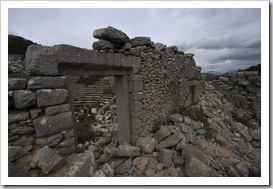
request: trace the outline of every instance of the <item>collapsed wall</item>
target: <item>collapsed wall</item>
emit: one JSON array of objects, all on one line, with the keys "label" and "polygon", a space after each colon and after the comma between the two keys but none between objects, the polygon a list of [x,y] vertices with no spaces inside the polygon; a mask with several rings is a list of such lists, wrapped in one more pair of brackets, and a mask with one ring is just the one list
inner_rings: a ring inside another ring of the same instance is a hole
[{"label": "collapsed wall", "polygon": [[141,63],[139,66],[140,70],[129,76],[129,99],[131,123],[131,140],[134,145],[138,137],[149,135],[153,126],[157,123],[162,123],[167,120],[168,115],[172,112],[177,111],[178,107],[188,106],[190,104],[195,104],[202,92],[204,82],[201,78],[201,68],[197,66],[193,57],[194,55],[190,53],[185,54],[183,51],[179,51],[176,46],[167,46],[161,43],[154,43],[150,37],[136,37],[131,39],[124,33],[111,27],[95,30],[93,36],[99,40],[93,43],[93,48],[98,51],[118,53],[135,56],[141,58]]},{"label": "collapsed wall", "polygon": [[[76,137],[73,97],[71,87],[72,79],[66,74],[114,75],[116,88],[124,94],[118,94],[120,99],[127,103],[118,103],[129,107],[117,107],[122,111],[122,115],[126,115],[125,110],[129,109],[129,119],[122,117],[118,117],[120,127],[127,127],[130,136],[121,136],[133,144],[140,137],[149,135],[156,122],[162,123],[167,120],[169,115],[180,108],[196,104],[202,92],[204,82],[201,78],[201,68],[197,66],[192,54],[186,54],[174,46],[168,47],[160,43],[153,43],[149,37],[138,37],[131,39],[124,33],[111,27],[94,31],[94,37],[100,39],[92,45],[94,50],[81,49],[67,45],[59,45],[51,47],[45,47],[38,45],[29,46],[26,56],[26,67],[27,77],[13,78],[9,76],[9,115],[8,119],[9,135],[9,162],[30,174],[33,169],[41,169],[43,176],[55,171],[67,163],[64,157],[76,152]],[[124,130],[120,130],[118,135],[127,135]]]},{"label": "collapsed wall", "polygon": [[239,71],[241,72],[236,72],[228,73],[216,80],[213,81],[213,84],[224,96],[226,98],[231,102],[238,108],[241,108],[247,112],[245,115],[240,115],[245,117],[245,119],[249,119],[254,118],[260,121],[261,119],[261,78],[258,74],[258,71],[243,71],[245,72]]}]

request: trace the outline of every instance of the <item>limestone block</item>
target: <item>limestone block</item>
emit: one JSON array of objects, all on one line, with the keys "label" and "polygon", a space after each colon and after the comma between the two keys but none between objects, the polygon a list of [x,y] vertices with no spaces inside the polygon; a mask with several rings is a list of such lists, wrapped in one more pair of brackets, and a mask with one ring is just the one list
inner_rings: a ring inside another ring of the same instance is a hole
[{"label": "limestone block", "polygon": [[113,177],[114,175],[114,171],[111,166],[107,163],[104,163],[101,167],[101,169],[105,175],[105,176],[109,177]]},{"label": "limestone block", "polygon": [[165,45],[161,43],[155,43],[154,45],[155,49],[159,51],[160,53],[160,51],[164,51],[166,49],[166,45]]},{"label": "limestone block", "polygon": [[186,158],[186,156],[190,155],[194,155],[197,158],[204,163],[206,163],[206,161],[202,153],[199,149],[195,147],[191,144],[188,144],[182,151],[181,157],[182,156],[184,158]]},{"label": "limestone block", "polygon": [[63,135],[58,133],[58,134],[53,135],[48,137],[38,138],[35,139],[35,144],[39,146],[48,146],[50,147],[55,146],[63,139]]},{"label": "limestone block", "polygon": [[258,73],[260,72],[256,71],[247,71],[245,72],[244,73],[244,74],[246,77],[251,76],[258,76]]},{"label": "limestone block", "polygon": [[38,108],[39,109],[34,109],[30,110],[30,115],[32,119],[34,119],[38,117],[40,115],[38,114],[42,112],[42,109]]},{"label": "limestone block", "polygon": [[261,131],[259,130],[252,130],[250,133],[250,134],[254,140],[261,140]]},{"label": "limestone block", "polygon": [[155,133],[154,138],[158,141],[156,142],[160,142],[165,139],[169,136],[171,135],[171,129],[170,131],[169,127],[165,126],[163,127],[162,127]]},{"label": "limestone block", "polygon": [[221,135],[219,134],[217,134],[215,138],[216,141],[222,144],[226,145],[228,142],[228,140]]},{"label": "limestone block", "polygon": [[58,144],[57,147],[64,148],[62,147],[67,147],[71,145],[75,144],[75,139],[73,138],[68,138],[70,139],[65,139]]},{"label": "limestone block", "polygon": [[151,46],[151,38],[149,37],[136,37],[132,39],[131,40],[132,47],[141,46]]},{"label": "limestone block", "polygon": [[142,101],[129,101],[129,105],[130,111],[135,113],[138,112],[142,111],[143,110],[143,106],[141,102]]},{"label": "limestone block", "polygon": [[140,148],[138,147],[133,146],[126,144],[122,145],[119,145],[118,148],[117,156],[122,157],[132,157],[139,156],[140,154]]},{"label": "limestone block", "polygon": [[116,167],[115,171],[117,174],[121,174],[126,173],[130,170],[132,163],[131,158],[130,158],[118,166]]},{"label": "limestone block", "polygon": [[145,137],[139,137],[136,143],[136,146],[140,148],[142,152],[144,152],[148,154],[152,153],[154,151],[155,147],[158,143],[157,142],[153,137],[149,136]]},{"label": "limestone block", "polygon": [[65,163],[64,159],[52,149],[47,146],[46,146],[40,150],[36,156],[38,160],[37,164],[42,170],[44,174],[49,174],[47,173],[53,172],[62,167]]},{"label": "limestone block", "polygon": [[58,75],[59,73],[57,60],[57,56],[53,54],[57,52],[58,47],[56,46],[52,47],[37,45],[32,45],[28,47],[26,54],[26,70],[27,74],[32,75]]},{"label": "limestone block", "polygon": [[227,77],[219,77],[219,81],[220,80],[224,82],[229,82],[229,78]]},{"label": "limestone block", "polygon": [[128,88],[129,92],[142,92],[143,90],[143,81],[141,80],[129,80],[128,84],[129,82],[129,90]]},{"label": "limestone block", "polygon": [[140,119],[137,119],[131,118],[130,122],[131,124],[131,129],[132,133],[134,133],[138,132],[138,131],[141,127],[141,123],[142,123]]},{"label": "limestone block", "polygon": [[9,161],[13,161],[18,159],[22,157],[28,153],[32,148],[32,145],[29,145],[24,147],[16,146],[9,146],[8,149],[8,159]]},{"label": "limestone block", "polygon": [[183,133],[175,133],[173,134],[164,140],[159,143],[156,147],[158,149],[166,148],[175,146],[177,145],[179,141],[181,141],[184,137]]},{"label": "limestone block", "polygon": [[12,123],[17,122],[24,121],[29,119],[29,112],[22,111],[18,112],[15,112],[9,111],[8,116],[8,123]]},{"label": "limestone block", "polygon": [[29,80],[27,85],[28,87],[28,89],[43,89],[41,88],[50,89],[63,88],[65,85],[65,78],[63,77],[51,77],[45,76],[47,77],[36,77]]},{"label": "limestone block", "polygon": [[169,119],[173,122],[183,122],[184,118],[183,120],[183,116],[177,113],[175,114],[173,114],[169,116]]},{"label": "limestone block", "polygon": [[249,132],[243,129],[239,129],[238,132],[243,136],[245,140],[250,141],[248,142],[252,141],[252,138],[249,134]]},{"label": "limestone block", "polygon": [[14,141],[13,144],[14,146],[18,146],[23,147],[31,145],[34,141],[34,137],[29,135],[24,135],[19,139]]},{"label": "limestone block", "polygon": [[16,109],[22,109],[31,107],[36,105],[36,96],[35,92],[27,90],[18,90],[14,91],[13,95],[14,101],[14,105]]},{"label": "limestone block", "polygon": [[60,155],[64,156],[69,155],[76,152],[76,145],[74,144],[71,145],[66,147],[64,147],[57,149],[57,151]]},{"label": "limestone block", "polygon": [[245,86],[245,87],[250,85],[251,83],[250,82],[245,80],[246,81],[239,81],[237,84],[241,86]]},{"label": "limestone block", "polygon": [[71,129],[73,127],[72,112],[64,112],[66,113],[61,113],[54,116],[46,116],[40,117],[34,120],[33,119],[33,123],[37,137],[44,137],[59,133],[59,132]]},{"label": "limestone block", "polygon": [[130,39],[129,38],[125,33],[117,29],[110,26],[109,26],[106,28],[96,29],[93,33],[93,37],[99,39],[105,39],[110,41],[113,42],[121,44],[125,44],[125,43],[129,42]]},{"label": "limestone block", "polygon": [[8,78],[8,90],[14,90],[25,89],[26,87],[27,80],[23,78]]},{"label": "limestone block", "polygon": [[59,113],[66,112],[70,110],[70,104],[63,104],[61,105],[53,106],[45,108],[44,111],[45,109],[45,114],[50,116],[55,115]]},{"label": "limestone block", "polygon": [[111,42],[107,40],[101,39],[97,41],[95,41],[92,45],[93,49],[96,50],[105,50],[112,49],[114,48],[114,44]]},{"label": "limestone block", "polygon": [[210,177],[212,173],[212,169],[193,155],[188,155],[185,159],[185,163],[186,167],[185,168],[187,176],[192,177]]},{"label": "limestone block", "polygon": [[172,151],[167,149],[160,149],[158,156],[158,158],[157,158],[159,162],[160,162],[166,167],[167,167],[171,166],[172,162]]},{"label": "limestone block", "polygon": [[63,89],[41,89],[36,91],[37,99],[37,103],[38,107],[40,107],[56,105],[64,103],[67,99],[69,94],[67,90]]},{"label": "limestone block", "polygon": [[17,135],[25,135],[32,134],[33,131],[34,133],[34,128],[30,126],[17,126],[17,127],[9,131],[11,133]]}]

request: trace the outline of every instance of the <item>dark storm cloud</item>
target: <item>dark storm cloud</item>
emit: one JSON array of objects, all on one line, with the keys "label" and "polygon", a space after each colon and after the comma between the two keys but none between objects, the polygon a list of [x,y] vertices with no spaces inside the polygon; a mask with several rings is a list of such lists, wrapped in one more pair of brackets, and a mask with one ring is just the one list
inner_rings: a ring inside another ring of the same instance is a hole
[{"label": "dark storm cloud", "polygon": [[92,44],[95,40],[91,35],[95,29],[111,26],[115,27],[123,31],[131,38],[138,36],[149,36],[155,42],[160,42],[169,46],[174,45],[178,46],[180,50],[187,52],[194,53],[197,64],[201,66],[203,71],[216,70],[224,71],[229,70],[231,66],[237,68],[239,64],[247,67],[254,64],[254,62],[260,62],[261,42],[261,14],[260,9],[227,9],[221,8],[187,9],[181,8],[159,9],[152,8],[140,9],[129,8],[121,9],[108,9],[100,8],[92,9],[88,8],[84,9],[9,9],[9,32],[29,39],[43,45],[68,44],[85,48],[91,48]]}]

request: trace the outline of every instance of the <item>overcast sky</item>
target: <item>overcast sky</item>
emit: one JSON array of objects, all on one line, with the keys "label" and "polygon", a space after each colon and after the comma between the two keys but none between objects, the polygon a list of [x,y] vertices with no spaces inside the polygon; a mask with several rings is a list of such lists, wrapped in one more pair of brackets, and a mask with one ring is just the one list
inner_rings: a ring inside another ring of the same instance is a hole
[{"label": "overcast sky", "polygon": [[92,44],[95,40],[92,35],[95,29],[111,26],[123,31],[131,38],[138,36],[148,36],[155,42],[160,42],[169,46],[176,45],[181,50],[187,53],[194,53],[195,57],[196,63],[202,67],[202,72],[215,71],[225,72],[241,69],[261,63],[261,13],[260,9],[206,9],[153,9],[149,8],[143,9],[63,9],[56,8],[52,9],[17,9],[9,9],[8,26],[9,34],[18,35],[43,45],[68,44],[79,47],[91,49]]}]

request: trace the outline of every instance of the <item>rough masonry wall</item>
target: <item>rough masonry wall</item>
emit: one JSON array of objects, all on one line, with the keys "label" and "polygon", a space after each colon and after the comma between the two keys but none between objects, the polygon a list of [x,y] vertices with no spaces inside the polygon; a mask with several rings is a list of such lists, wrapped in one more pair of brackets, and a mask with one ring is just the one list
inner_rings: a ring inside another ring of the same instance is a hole
[{"label": "rough masonry wall", "polygon": [[243,116],[245,116],[245,118],[256,118],[257,120],[261,120],[261,78],[258,74],[258,71],[247,71],[243,72],[238,72],[228,73],[222,77],[219,78],[219,80],[214,80],[213,83],[217,90],[219,90],[225,97],[239,108],[241,108],[247,111],[248,113],[249,114]]},{"label": "rough masonry wall", "polygon": [[150,134],[153,127],[156,123],[162,123],[167,120],[167,116],[176,111],[179,106],[182,107],[191,104],[195,104],[202,92],[204,82],[201,78],[201,68],[197,66],[193,57],[194,55],[189,53],[187,54],[181,51],[175,46],[168,47],[160,43],[155,43],[148,37],[136,37],[131,39],[124,33],[111,27],[107,27],[107,28],[95,30],[93,36],[100,39],[92,44],[95,51],[119,53],[126,55],[130,55],[141,58],[141,64],[137,65],[128,79],[129,87],[129,101],[131,125],[131,142],[134,144],[139,136],[146,136]]},{"label": "rough masonry wall", "polygon": [[54,171],[64,163],[64,156],[74,153],[76,148],[75,144],[73,124],[72,106],[69,99],[69,90],[66,84],[67,77],[53,77],[44,76],[40,77],[33,77],[15,78],[9,77],[8,84],[8,128],[9,162],[14,163],[19,168],[30,173],[32,169],[40,168],[44,174]]}]

